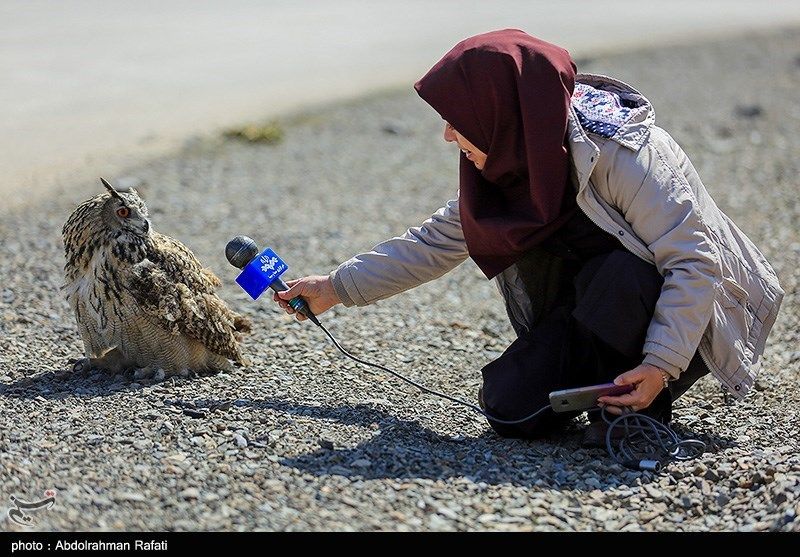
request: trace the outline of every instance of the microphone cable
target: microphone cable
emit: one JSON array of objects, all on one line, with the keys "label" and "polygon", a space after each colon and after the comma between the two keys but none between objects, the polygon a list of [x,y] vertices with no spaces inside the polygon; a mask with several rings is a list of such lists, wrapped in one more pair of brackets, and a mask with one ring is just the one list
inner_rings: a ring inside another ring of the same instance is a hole
[{"label": "microphone cable", "polygon": [[[607,451],[614,461],[630,469],[658,473],[662,468],[662,461],[686,461],[697,457],[704,452],[706,445],[701,440],[692,438],[681,439],[671,427],[651,417],[635,412],[628,407],[623,407],[621,415],[615,418],[603,407],[601,414],[607,425],[605,442]],[[510,420],[496,418],[478,406],[464,400],[427,387],[385,366],[364,360],[347,351],[320,321],[318,325],[341,353],[352,360],[363,365],[379,369],[417,388],[422,392],[462,405],[482,415],[488,420],[505,425],[517,425],[532,419],[551,408],[549,404],[520,419]],[[623,435],[614,435],[615,429],[621,429]]]},{"label": "microphone cable", "polygon": [[492,416],[477,405],[468,402],[464,400],[435,390],[427,387],[385,366],[364,360],[353,355],[343,348],[333,335],[329,332],[325,326],[320,322],[318,325],[330,339],[338,350],[347,357],[358,363],[380,369],[428,394],[459,404],[471,409],[492,421],[506,425],[514,425],[523,423],[534,418],[551,407],[549,404],[532,413],[526,417],[514,420],[505,420]]},{"label": "microphone cable", "polygon": [[[663,460],[687,461],[696,458],[704,452],[706,445],[703,441],[693,438],[681,439],[671,427],[654,418],[635,412],[628,407],[623,407],[621,415],[614,417],[603,407],[601,414],[607,425],[605,441],[608,453],[617,462],[629,468],[657,472],[661,469]],[[621,431],[621,434],[614,435],[617,428]]]}]

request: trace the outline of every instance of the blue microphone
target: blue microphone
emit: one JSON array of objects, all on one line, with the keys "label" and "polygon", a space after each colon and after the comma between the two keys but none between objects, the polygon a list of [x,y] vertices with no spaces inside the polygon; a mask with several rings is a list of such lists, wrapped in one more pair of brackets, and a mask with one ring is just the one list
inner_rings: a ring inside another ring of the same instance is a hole
[{"label": "blue microphone", "polygon": [[[236,280],[237,284],[255,300],[269,287],[276,292],[281,292],[290,289],[280,277],[289,268],[286,264],[270,247],[260,252],[254,240],[245,236],[237,236],[227,243],[225,251],[226,257],[231,265],[242,270]],[[288,301],[291,308],[305,316],[319,327],[320,323],[303,298],[297,296]]]}]

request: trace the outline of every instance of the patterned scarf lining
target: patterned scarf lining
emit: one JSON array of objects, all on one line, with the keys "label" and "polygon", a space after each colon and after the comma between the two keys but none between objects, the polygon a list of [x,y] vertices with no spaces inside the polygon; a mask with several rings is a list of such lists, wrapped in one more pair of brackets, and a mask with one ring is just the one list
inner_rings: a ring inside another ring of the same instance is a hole
[{"label": "patterned scarf lining", "polygon": [[607,138],[614,136],[618,129],[628,121],[638,105],[635,101],[624,99],[615,93],[598,89],[582,83],[576,83],[574,92],[572,96],[572,104],[575,109],[580,124],[585,130]]}]

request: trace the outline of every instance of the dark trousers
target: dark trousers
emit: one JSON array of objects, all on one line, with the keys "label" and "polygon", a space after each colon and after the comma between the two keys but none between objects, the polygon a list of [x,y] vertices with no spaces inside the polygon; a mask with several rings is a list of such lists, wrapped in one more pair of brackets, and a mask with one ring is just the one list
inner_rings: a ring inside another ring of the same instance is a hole
[{"label": "dark trousers", "polygon": [[[664,280],[654,266],[623,250],[615,250],[590,258],[570,280],[575,294],[556,301],[554,307],[540,317],[530,331],[523,332],[500,357],[483,367],[482,401],[488,413],[502,419],[512,420],[521,418],[549,404],[549,393],[557,390],[611,382],[617,376],[640,365],[643,359],[642,348]],[[645,409],[639,411],[668,423],[671,418],[671,403],[708,371],[697,352],[687,369]],[[549,409],[537,417],[520,425],[505,425],[489,421],[494,430],[502,436],[528,438],[546,435],[579,413],[556,413]],[[589,419],[593,421],[601,418],[598,411],[589,411]]]}]

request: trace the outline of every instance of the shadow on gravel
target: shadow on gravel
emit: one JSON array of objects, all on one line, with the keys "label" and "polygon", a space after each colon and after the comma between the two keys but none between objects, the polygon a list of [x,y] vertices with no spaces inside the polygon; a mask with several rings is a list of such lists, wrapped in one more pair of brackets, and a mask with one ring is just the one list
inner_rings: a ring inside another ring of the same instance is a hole
[{"label": "shadow on gravel", "polygon": [[[134,381],[132,371],[117,375],[112,375],[104,371],[91,371],[84,373],[77,373],[65,368],[61,368],[53,371],[41,372],[35,375],[30,375],[9,383],[0,383],[0,396],[30,399],[41,397],[47,399],[61,399],[73,396],[99,397],[112,395],[121,391],[135,390],[143,386],[148,386],[156,384],[148,380]],[[168,386],[172,380],[179,382],[186,380],[177,377],[168,379],[157,384]],[[28,370],[17,370],[17,373],[28,374]]]},{"label": "shadow on gravel", "polygon": [[[582,430],[576,422],[568,426],[555,437],[532,441],[501,438],[488,428],[484,434],[474,437],[441,435],[415,421],[402,420],[380,409],[366,405],[327,407],[298,404],[283,400],[252,400],[240,399],[234,402],[235,406],[274,411],[350,425],[378,425],[379,429],[374,437],[352,449],[322,448],[315,452],[280,460],[282,465],[319,476],[338,475],[354,479],[437,479],[460,478],[483,483],[584,491],[609,489],[641,479],[644,484],[659,478],[647,472],[631,471],[610,460],[604,449],[584,449],[579,446]],[[717,437],[701,436],[713,452],[731,444],[729,440]],[[219,406],[223,401],[194,401],[198,408]]]}]

